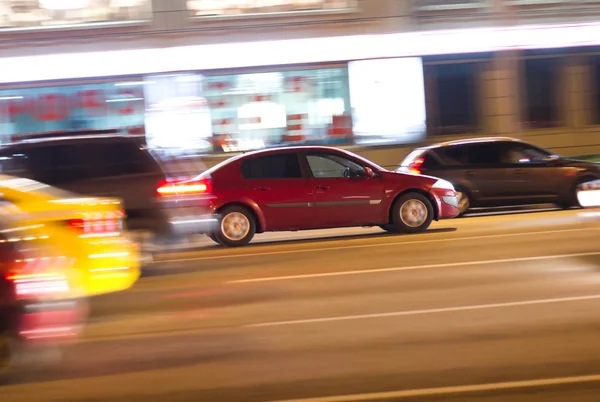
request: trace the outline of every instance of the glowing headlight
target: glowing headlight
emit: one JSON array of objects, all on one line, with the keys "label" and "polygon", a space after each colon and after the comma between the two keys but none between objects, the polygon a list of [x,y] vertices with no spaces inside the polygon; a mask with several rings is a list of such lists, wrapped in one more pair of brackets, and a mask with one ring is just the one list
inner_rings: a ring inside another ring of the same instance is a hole
[{"label": "glowing headlight", "polygon": [[433,184],[432,188],[436,188],[454,191],[455,190],[453,184],[448,181],[441,179],[438,180],[438,181]]},{"label": "glowing headlight", "polygon": [[600,207],[600,190],[591,190],[587,191],[578,191],[577,196],[579,203],[581,207]]}]

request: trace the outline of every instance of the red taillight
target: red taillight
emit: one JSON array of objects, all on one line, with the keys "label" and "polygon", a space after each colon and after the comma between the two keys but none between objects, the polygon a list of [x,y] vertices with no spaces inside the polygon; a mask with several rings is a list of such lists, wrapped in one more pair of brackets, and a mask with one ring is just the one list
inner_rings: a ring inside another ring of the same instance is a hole
[{"label": "red taillight", "polygon": [[6,280],[12,283],[15,289],[15,293],[17,297],[25,297],[38,296],[44,294],[50,294],[65,293],[69,291],[68,283],[65,276],[58,272],[65,267],[66,262],[64,258],[58,257],[44,257],[42,258],[30,258],[22,260],[16,260],[12,262],[10,271],[5,275]]},{"label": "red taillight", "polygon": [[203,179],[199,180],[174,181],[164,181],[157,187],[157,193],[159,196],[180,195],[203,194],[207,194],[211,192],[211,182],[207,179]]},{"label": "red taillight", "polygon": [[95,217],[76,219],[69,220],[67,223],[70,228],[81,234],[102,234],[120,232],[123,227],[124,212],[120,211],[103,214]]},{"label": "red taillight", "polygon": [[422,166],[424,162],[424,158],[417,158],[410,164],[409,168],[410,172],[416,174],[420,174],[421,172],[421,166]]}]

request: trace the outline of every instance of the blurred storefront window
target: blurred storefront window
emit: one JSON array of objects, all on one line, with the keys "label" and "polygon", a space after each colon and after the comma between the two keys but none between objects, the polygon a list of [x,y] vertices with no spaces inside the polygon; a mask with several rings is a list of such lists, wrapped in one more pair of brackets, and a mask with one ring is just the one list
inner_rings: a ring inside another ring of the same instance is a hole
[{"label": "blurred storefront window", "polygon": [[358,0],[187,0],[187,6],[193,17],[220,16],[243,15],[312,11],[352,10],[358,8]]},{"label": "blurred storefront window", "polygon": [[231,152],[261,148],[272,145],[299,143],[325,143],[344,144],[352,142],[352,130],[348,75],[346,67],[223,75],[203,75],[196,73],[187,73],[150,76],[126,82],[0,90],[0,139],[3,143],[18,140],[19,136],[60,131],[117,129],[136,134],[145,133],[149,145],[171,153],[192,152]]},{"label": "blurred storefront window", "polygon": [[233,151],[262,148],[266,146],[293,143],[348,143],[352,141],[351,133],[343,132],[344,119],[350,119],[350,106],[348,76],[347,68],[317,69],[214,76],[204,76],[203,94],[210,106],[213,134],[216,149],[222,151]]},{"label": "blurred storefront window", "polygon": [[144,99],[143,82],[133,81],[127,82],[17,89],[0,90],[0,141],[4,143],[17,140],[19,135],[51,132],[56,131],[121,129],[133,133],[143,133],[144,123]]},{"label": "blurred storefront window", "polygon": [[152,0],[0,0],[0,30],[47,28],[94,24],[115,24],[147,21],[152,19]]}]

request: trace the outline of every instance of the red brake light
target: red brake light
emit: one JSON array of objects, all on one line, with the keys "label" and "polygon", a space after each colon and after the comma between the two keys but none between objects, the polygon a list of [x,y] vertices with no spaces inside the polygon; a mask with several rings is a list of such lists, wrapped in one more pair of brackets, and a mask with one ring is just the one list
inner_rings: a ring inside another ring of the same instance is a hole
[{"label": "red brake light", "polygon": [[209,179],[202,179],[200,180],[191,180],[172,182],[174,181],[164,181],[157,187],[157,194],[160,196],[179,195],[202,194],[206,194],[211,192],[211,184]]},{"label": "red brake light", "polygon": [[424,158],[417,158],[410,164],[409,168],[410,172],[416,174],[420,174],[421,172],[421,170],[420,169],[424,162]]},{"label": "red brake light", "polygon": [[125,215],[123,211],[118,211],[118,212],[103,214],[100,216],[94,218],[76,219],[67,221],[68,226],[80,234],[102,234],[120,232],[123,227],[123,219]]}]

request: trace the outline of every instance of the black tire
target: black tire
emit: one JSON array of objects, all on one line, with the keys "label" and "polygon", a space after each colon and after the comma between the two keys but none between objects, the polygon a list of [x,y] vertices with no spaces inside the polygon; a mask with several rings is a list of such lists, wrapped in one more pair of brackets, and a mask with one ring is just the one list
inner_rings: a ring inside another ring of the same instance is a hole
[{"label": "black tire", "polygon": [[456,192],[461,194],[461,197],[459,199],[459,213],[456,217],[461,217],[465,215],[468,211],[471,205],[471,197],[469,191],[461,187],[456,188]]},{"label": "black tire", "polygon": [[[430,201],[422,194],[415,192],[410,192],[397,199],[392,208],[392,222],[398,232],[407,233],[420,233],[425,231],[430,225],[433,219],[434,213],[433,207]],[[402,213],[414,213],[419,215],[414,215],[415,219],[411,222],[408,221],[406,217],[404,219]],[[404,208],[411,208],[415,212],[407,211],[403,211]]]},{"label": "black tire", "polygon": [[[254,215],[246,207],[235,205],[233,206],[226,207],[219,213],[218,225],[214,234],[215,237],[219,244],[228,247],[238,247],[246,245],[252,240],[256,232],[256,221]],[[232,219],[238,219],[238,223],[241,225],[239,231],[240,237],[239,238],[232,236],[232,233],[226,233],[225,227],[228,217]],[[245,225],[247,227],[241,227]]]},{"label": "black tire", "polygon": [[388,225],[380,225],[379,227],[383,230],[387,232],[395,234],[399,233],[397,228],[395,225],[391,224],[386,224]]},{"label": "black tire", "polygon": [[214,242],[219,245],[221,245],[220,241],[214,233],[207,233],[206,235]]}]

